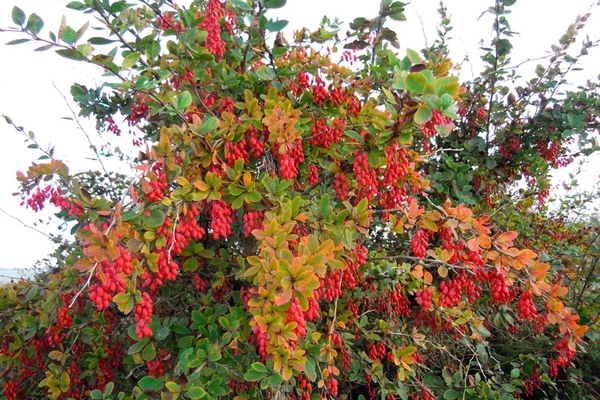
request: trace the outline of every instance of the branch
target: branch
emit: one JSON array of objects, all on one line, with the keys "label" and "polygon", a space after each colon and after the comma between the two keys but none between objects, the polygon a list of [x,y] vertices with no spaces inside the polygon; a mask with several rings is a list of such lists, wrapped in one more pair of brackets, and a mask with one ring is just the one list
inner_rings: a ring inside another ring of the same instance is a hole
[{"label": "branch", "polygon": [[9,217],[17,221],[22,225],[27,228],[31,229],[39,233],[55,243],[59,243],[59,241],[57,238],[53,237],[46,233],[36,228],[25,223],[20,219],[12,215],[4,210],[4,209],[0,208],[0,211]]},{"label": "branch", "polygon": [[111,184],[113,183],[108,172],[104,165],[98,152],[95,145],[92,142],[89,136],[81,124],[77,116],[69,103],[67,99],[53,81],[53,86],[59,93],[63,98],[66,104],[74,118],[77,124],[85,136],[100,165],[107,178]]},{"label": "branch", "polygon": [[425,264],[427,263],[431,263],[443,265],[455,269],[462,269],[469,272],[472,272],[470,268],[463,266],[455,264],[451,264],[440,260],[432,259],[427,259],[418,257],[399,254],[400,255],[387,256],[371,257],[367,259],[371,261],[382,260],[388,260],[405,259],[405,260],[417,262]]}]

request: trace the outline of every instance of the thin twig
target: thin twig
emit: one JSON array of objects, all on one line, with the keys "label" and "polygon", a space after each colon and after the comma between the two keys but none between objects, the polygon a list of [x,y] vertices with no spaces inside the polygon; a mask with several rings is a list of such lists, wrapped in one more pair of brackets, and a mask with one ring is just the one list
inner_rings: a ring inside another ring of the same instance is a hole
[{"label": "thin twig", "polygon": [[53,237],[42,231],[34,227],[27,224],[20,219],[12,215],[4,210],[4,209],[0,208],[0,212],[4,213],[4,214],[20,223],[25,227],[33,230],[43,235],[50,240],[55,243],[58,243],[58,239]]},{"label": "thin twig", "polygon": [[95,145],[91,141],[90,137],[81,124],[78,117],[69,103],[67,99],[53,81],[53,86],[63,98],[67,106],[74,118],[77,124],[85,136],[88,142],[90,147],[96,156],[97,160],[110,183],[112,184],[109,173],[108,174],[107,170],[104,165]]}]

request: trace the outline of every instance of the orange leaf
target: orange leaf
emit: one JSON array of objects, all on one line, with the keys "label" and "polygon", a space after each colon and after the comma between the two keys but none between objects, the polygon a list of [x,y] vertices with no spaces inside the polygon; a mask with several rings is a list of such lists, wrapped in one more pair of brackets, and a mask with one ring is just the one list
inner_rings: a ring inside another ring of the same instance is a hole
[{"label": "orange leaf", "polygon": [[469,219],[472,215],[472,211],[465,204],[461,204],[457,206],[457,216],[459,220],[463,222]]},{"label": "orange leaf", "polygon": [[483,235],[489,235],[490,231],[490,228],[494,226],[493,225],[488,223],[489,217],[490,216],[483,216],[476,219],[475,220],[473,224],[473,228],[478,232]]},{"label": "orange leaf", "polygon": [[510,232],[505,232],[500,235],[499,236],[496,240],[496,241],[499,245],[506,246],[511,246],[513,245],[513,241],[518,235],[518,233],[513,231],[508,231]]},{"label": "orange leaf", "polygon": [[467,242],[468,249],[474,252],[477,252],[480,248],[480,243],[477,237],[474,237]]},{"label": "orange leaf", "polygon": [[446,262],[452,258],[454,254],[454,250],[452,249],[444,249],[440,254],[439,258],[440,258],[441,261]]},{"label": "orange leaf", "polygon": [[520,251],[517,257],[517,261],[523,266],[530,266],[534,265],[534,259],[537,258],[537,253],[534,252],[528,249],[524,249]]},{"label": "orange leaf", "polygon": [[490,249],[491,247],[491,241],[490,237],[486,234],[481,234],[478,239],[479,243],[480,246],[484,249]]},{"label": "orange leaf", "polygon": [[562,297],[566,296],[568,292],[568,288],[560,286],[561,285],[556,284],[554,285],[553,285],[551,289],[550,296],[555,297]]},{"label": "orange leaf", "polygon": [[409,206],[408,214],[407,215],[409,219],[414,220],[422,214],[423,214],[425,210],[424,207],[419,208],[419,207],[416,201],[413,201]]},{"label": "orange leaf", "polygon": [[413,268],[412,275],[414,276],[419,279],[420,279],[423,277],[424,273],[423,266],[421,265],[417,265]]},{"label": "orange leaf", "polygon": [[424,274],[424,283],[429,285],[430,284],[433,282],[433,277],[431,273],[427,271],[425,271]]}]

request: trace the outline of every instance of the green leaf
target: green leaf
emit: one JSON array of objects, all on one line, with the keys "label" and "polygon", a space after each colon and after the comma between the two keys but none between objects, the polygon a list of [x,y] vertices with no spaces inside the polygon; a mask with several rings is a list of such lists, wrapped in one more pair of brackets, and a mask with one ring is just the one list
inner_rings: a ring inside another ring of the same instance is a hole
[{"label": "green leaf", "polygon": [[78,51],[73,49],[57,49],[56,53],[65,58],[77,61],[81,61],[86,60],[86,57]]},{"label": "green leaf", "polygon": [[266,374],[268,370],[264,364],[260,362],[255,362],[251,364],[251,368],[255,371],[259,372],[264,373]]},{"label": "green leaf", "polygon": [[392,20],[399,21],[406,21],[407,18],[406,18],[405,14],[401,12],[397,12],[397,13],[390,14],[389,16]]},{"label": "green leaf", "polygon": [[447,93],[445,93],[440,96],[441,105],[441,109],[444,110],[448,109],[451,106],[453,102],[453,100],[452,96]]},{"label": "green leaf", "polygon": [[5,44],[7,45],[15,45],[25,43],[31,41],[31,39],[22,38],[20,39],[15,39],[10,41]]},{"label": "green leaf", "polygon": [[414,50],[410,49],[407,49],[406,54],[407,54],[407,58],[414,64],[418,64],[422,62],[421,58],[418,53]]},{"label": "green leaf", "polygon": [[496,160],[492,157],[488,157],[486,160],[486,167],[490,170],[494,170],[492,169],[496,168],[497,164]]},{"label": "green leaf", "polygon": [[163,388],[164,384],[163,382],[153,377],[149,376],[145,376],[138,381],[138,385],[142,390],[157,391],[161,390]]},{"label": "green leaf", "polygon": [[199,262],[198,264],[198,259],[195,257],[191,257],[186,260],[183,265],[183,271],[186,272],[195,272],[198,268]]},{"label": "green leaf", "polygon": [[186,394],[189,398],[194,399],[200,399],[206,396],[206,392],[203,388],[196,386],[192,387],[186,388]]},{"label": "green leaf", "polygon": [[125,314],[129,314],[132,310],[134,306],[134,300],[132,295],[127,293],[119,293],[114,296],[112,300],[117,306],[120,311]]},{"label": "green leaf", "polygon": [[103,393],[99,390],[98,389],[94,389],[91,393],[90,391],[90,397],[95,400],[100,400],[104,398],[104,397]]},{"label": "green leaf", "polygon": [[67,8],[77,10],[83,10],[89,7],[85,4],[78,1],[72,1],[66,5]]},{"label": "green leaf", "polygon": [[265,0],[265,3],[264,1],[265,8],[279,8],[283,7],[286,3],[286,0]]},{"label": "green leaf", "polygon": [[272,32],[278,32],[282,30],[287,26],[289,22],[286,20],[280,20],[276,21],[270,20],[265,24],[265,29]]},{"label": "green leaf", "polygon": [[265,80],[273,80],[276,76],[272,69],[266,66],[261,66],[256,70],[256,74],[260,79]]},{"label": "green leaf", "polygon": [[24,25],[26,18],[26,16],[22,9],[16,6],[14,6],[12,10],[12,15],[11,13],[12,20],[14,23],[22,27]]},{"label": "green leaf", "polygon": [[478,327],[477,325],[477,332],[483,337],[490,337],[491,335],[491,333],[483,325],[479,325]]},{"label": "green leaf", "polygon": [[215,130],[219,125],[219,119],[216,117],[212,116],[207,119],[207,120],[203,121],[203,123],[198,133],[201,135],[205,135],[207,133]]},{"label": "green leaf", "polygon": [[126,2],[124,1],[120,1],[113,3],[110,7],[109,12],[112,13],[117,13],[127,9],[128,6]]},{"label": "green leaf", "polygon": [[179,95],[177,99],[177,109],[181,111],[183,111],[187,109],[192,103],[192,95],[188,92],[190,91],[185,91]]},{"label": "green leaf", "polygon": [[29,32],[34,35],[37,35],[41,30],[44,24],[43,20],[36,14],[34,13],[29,16],[26,27],[25,26],[25,31]]},{"label": "green leaf", "polygon": [[507,392],[512,393],[516,391],[516,388],[512,385],[507,383],[503,383],[501,386],[503,387],[501,388]]},{"label": "green leaf", "polygon": [[154,228],[160,226],[164,223],[165,216],[163,212],[156,208],[154,208],[149,211],[150,216],[148,217],[145,213],[143,220],[144,224],[148,227]]},{"label": "green leaf", "polygon": [[143,350],[142,353],[142,357],[145,361],[149,361],[153,360],[156,356],[156,351],[155,347],[153,343],[149,343]]},{"label": "green leaf", "polygon": [[128,69],[132,67],[138,60],[140,56],[140,53],[136,52],[132,53],[130,53],[123,61],[121,66],[121,70],[123,71]]},{"label": "green leaf", "polygon": [[451,400],[459,398],[460,394],[459,392],[453,389],[450,389],[445,392],[444,393],[444,397],[442,397],[446,400]]},{"label": "green leaf", "polygon": [[430,108],[424,105],[418,109],[413,118],[414,118],[414,122],[418,125],[425,123],[431,119],[433,112]]},{"label": "green leaf", "polygon": [[258,371],[254,369],[249,369],[244,375],[244,379],[247,381],[257,381],[262,379],[266,377],[266,372],[264,372]]},{"label": "green leaf", "polygon": [[130,355],[135,354],[142,350],[149,341],[150,339],[147,337],[136,342],[128,348],[127,354]]},{"label": "green leaf", "polygon": [[310,357],[307,357],[305,365],[305,373],[308,378],[312,382],[316,381],[317,377],[316,367],[316,363],[314,359]]},{"label": "green leaf", "polygon": [[94,45],[101,45],[110,44],[115,42],[115,40],[113,40],[101,37],[93,37],[88,39],[88,42]]},{"label": "green leaf", "polygon": [[55,46],[56,45],[52,43],[50,44],[49,44],[36,48],[34,51],[38,52],[43,51],[49,50],[51,48]]},{"label": "green leaf", "polygon": [[439,97],[435,95],[431,94],[429,94],[424,96],[424,102],[427,106],[428,107],[434,110],[438,110],[442,109],[441,105],[441,101]]},{"label": "green leaf", "polygon": [[171,381],[170,382],[166,382],[165,387],[172,393],[178,393],[181,391],[181,387],[176,383]]},{"label": "green leaf", "polygon": [[426,77],[420,72],[413,72],[415,73],[410,73],[406,76],[405,81],[405,85],[406,89],[416,93],[423,93],[424,88],[427,83]]},{"label": "green leaf", "polygon": [[76,38],[76,34],[75,30],[68,26],[66,26],[63,30],[59,31],[59,38],[69,45],[73,45],[75,42]]},{"label": "green leaf", "polygon": [[460,88],[460,84],[457,82],[452,82],[454,83],[449,83],[441,85],[438,85],[436,82],[436,87],[438,96],[441,96],[445,94],[449,95],[452,99],[458,96],[458,95]]}]

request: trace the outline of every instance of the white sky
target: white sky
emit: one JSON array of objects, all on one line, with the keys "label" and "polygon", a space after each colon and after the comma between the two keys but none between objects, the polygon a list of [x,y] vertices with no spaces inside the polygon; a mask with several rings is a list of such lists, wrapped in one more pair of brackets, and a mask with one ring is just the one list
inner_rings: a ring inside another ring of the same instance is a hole
[{"label": "white sky", "polygon": [[[71,113],[58,90],[70,99],[69,88],[75,82],[94,87],[101,78],[99,69],[81,62],[75,62],[60,57],[51,50],[41,53],[32,51],[38,46],[30,44],[11,46],[0,45],[0,113],[10,116],[14,122],[34,132],[43,146],[55,145],[55,157],[66,161],[72,170],[96,165],[88,159],[94,156],[85,138],[74,121],[66,120],[61,117],[71,117]],[[511,41],[515,48],[512,54],[513,64],[545,55],[551,44],[555,43],[577,16],[587,12],[593,0],[518,0],[508,17],[513,31],[521,32]],[[32,225],[42,216],[46,219],[51,213],[38,214],[19,206],[20,199],[11,195],[18,187],[15,177],[16,170],[24,171],[40,154],[27,148],[24,136],[0,119],[0,136],[4,153],[0,160],[0,209]],[[479,72],[477,63],[480,55],[478,44],[483,39],[487,44],[491,35],[491,16],[484,16],[477,22],[479,16],[494,1],[472,0],[446,0],[452,23],[451,56],[458,62],[468,55],[474,65],[475,75]],[[379,7],[379,0],[289,0],[285,8],[271,11],[271,17],[291,21],[287,29],[297,29],[303,26],[314,28],[325,14],[348,23],[358,16],[369,17],[375,16]],[[49,253],[52,247],[45,237],[0,212],[0,268],[27,268]],[[13,26],[10,15],[13,5],[17,4],[28,15],[34,11],[46,22],[41,37],[47,37],[49,30],[57,32],[63,13],[74,30],[78,28],[91,16],[66,9],[67,0],[0,0],[0,27]],[[409,21],[395,24],[401,46],[401,55],[408,48],[419,50],[424,46],[426,36],[430,44],[435,38],[435,30],[439,20],[437,11],[439,0],[419,0],[408,6],[406,13]],[[600,49],[595,48],[582,63],[583,70],[570,78],[582,81],[597,75],[600,62]],[[598,15],[592,15],[583,33],[589,35],[592,40],[599,38],[600,31],[594,27],[600,26]],[[102,143],[95,135],[93,121],[81,120],[85,128],[97,145]],[[537,61],[523,65],[519,71],[526,76],[532,76]],[[592,185],[598,181],[597,173],[589,172],[581,183]],[[1,44],[22,36],[0,33]],[[37,224],[40,230],[51,232],[51,226]],[[465,79],[471,78],[470,67],[465,66]],[[600,14],[600,7],[596,7],[595,12]],[[580,48],[578,43],[572,49]]]}]

